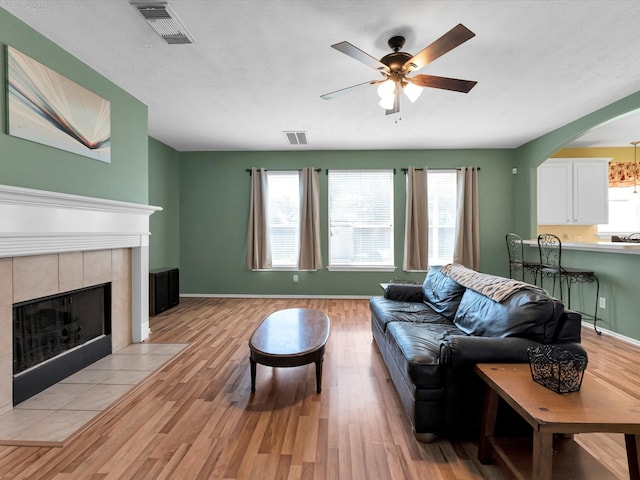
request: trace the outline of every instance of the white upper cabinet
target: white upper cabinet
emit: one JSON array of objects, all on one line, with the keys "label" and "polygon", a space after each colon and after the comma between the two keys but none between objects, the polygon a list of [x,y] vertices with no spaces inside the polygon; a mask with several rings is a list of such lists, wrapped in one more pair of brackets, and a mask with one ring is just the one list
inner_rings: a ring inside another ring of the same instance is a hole
[{"label": "white upper cabinet", "polygon": [[608,166],[609,158],[553,158],[546,161],[537,168],[537,223],[544,225],[591,225],[608,223]]}]

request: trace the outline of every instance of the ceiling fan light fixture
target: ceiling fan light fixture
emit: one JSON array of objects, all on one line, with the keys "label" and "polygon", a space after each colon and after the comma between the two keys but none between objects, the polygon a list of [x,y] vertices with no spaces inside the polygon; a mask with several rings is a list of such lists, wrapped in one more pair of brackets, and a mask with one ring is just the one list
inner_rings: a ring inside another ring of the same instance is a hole
[{"label": "ceiling fan light fixture", "polygon": [[395,100],[395,94],[397,86],[395,82],[389,79],[379,84],[377,91],[380,98],[379,106],[385,109],[385,110],[389,110],[393,108]]},{"label": "ceiling fan light fixture", "polygon": [[389,96],[391,97],[386,97],[381,99],[379,103],[379,106],[386,110],[389,110],[393,109],[394,105],[394,100],[395,102],[394,96]]},{"label": "ceiling fan light fixture", "polygon": [[412,83],[408,83],[404,86],[403,91],[409,100],[413,103],[419,98],[423,90],[423,88]]},{"label": "ceiling fan light fixture", "polygon": [[396,86],[394,81],[387,79],[379,84],[377,91],[380,98],[384,99],[394,95]]}]

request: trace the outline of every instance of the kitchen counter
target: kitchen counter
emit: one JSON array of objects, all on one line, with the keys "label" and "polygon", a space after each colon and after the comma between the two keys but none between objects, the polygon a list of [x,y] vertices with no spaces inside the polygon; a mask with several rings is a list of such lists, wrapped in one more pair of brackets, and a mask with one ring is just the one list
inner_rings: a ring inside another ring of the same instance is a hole
[{"label": "kitchen counter", "polygon": [[[566,242],[562,241],[562,248],[568,250],[575,250],[590,251],[610,253],[633,254],[640,254],[640,243],[612,242],[608,241],[596,242]],[[526,245],[537,248],[537,239],[530,240],[525,240],[522,242]]]}]

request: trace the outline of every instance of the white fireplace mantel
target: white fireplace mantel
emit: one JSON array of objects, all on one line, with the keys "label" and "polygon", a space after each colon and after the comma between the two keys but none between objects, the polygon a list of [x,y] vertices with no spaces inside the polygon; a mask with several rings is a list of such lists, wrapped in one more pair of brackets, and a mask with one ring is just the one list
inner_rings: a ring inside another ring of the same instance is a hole
[{"label": "white fireplace mantel", "polygon": [[149,333],[148,306],[148,270],[149,216],[162,208],[160,207],[10,186],[0,185],[0,257],[11,257],[80,251],[123,248],[132,248],[132,327],[133,341],[138,342],[147,338]]}]

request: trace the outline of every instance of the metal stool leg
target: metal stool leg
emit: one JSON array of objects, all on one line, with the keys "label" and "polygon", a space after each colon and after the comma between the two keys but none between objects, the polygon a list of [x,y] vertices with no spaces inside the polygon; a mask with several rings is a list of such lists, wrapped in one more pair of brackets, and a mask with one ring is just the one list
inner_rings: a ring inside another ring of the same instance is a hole
[{"label": "metal stool leg", "polygon": [[582,283],[595,283],[596,285],[595,304],[594,308],[593,325],[594,331],[600,336],[602,332],[597,328],[597,319],[599,296],[599,292],[600,288],[599,279],[593,274],[589,274],[587,275],[577,275],[574,277],[567,278],[568,298],[568,306],[569,310],[571,307],[570,288],[570,284],[572,280]]},{"label": "metal stool leg", "polygon": [[600,285],[599,284],[599,280],[595,275],[591,277],[596,281],[596,296],[595,301],[594,318],[593,323],[594,331],[600,336],[602,332],[597,329],[597,314],[598,310],[599,294]]}]

